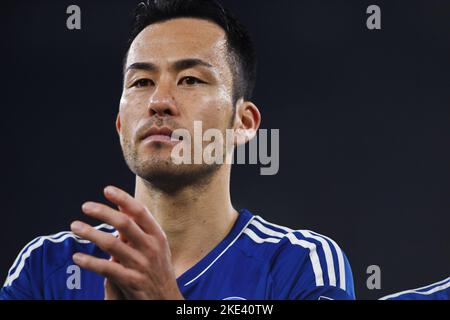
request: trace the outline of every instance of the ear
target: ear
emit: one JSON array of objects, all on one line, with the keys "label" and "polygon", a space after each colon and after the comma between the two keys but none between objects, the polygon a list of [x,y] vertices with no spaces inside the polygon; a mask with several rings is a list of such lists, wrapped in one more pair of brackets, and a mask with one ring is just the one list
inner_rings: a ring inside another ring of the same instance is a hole
[{"label": "ear", "polygon": [[116,120],[116,128],[117,132],[119,135],[120,137],[121,131],[121,122],[120,113],[118,113]]},{"label": "ear", "polygon": [[261,122],[261,115],[259,110],[255,104],[249,101],[245,101],[241,98],[236,105],[235,137],[235,144],[240,145],[245,144],[254,138],[260,126]]}]

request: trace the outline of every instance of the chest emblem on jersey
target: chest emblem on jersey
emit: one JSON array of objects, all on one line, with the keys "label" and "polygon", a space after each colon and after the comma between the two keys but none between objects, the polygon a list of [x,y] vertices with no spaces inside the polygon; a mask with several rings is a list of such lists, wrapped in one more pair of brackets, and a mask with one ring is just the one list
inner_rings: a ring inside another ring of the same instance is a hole
[{"label": "chest emblem on jersey", "polygon": [[222,299],[225,300],[248,300],[246,299],[241,297],[235,296],[231,296],[233,297],[229,297]]}]

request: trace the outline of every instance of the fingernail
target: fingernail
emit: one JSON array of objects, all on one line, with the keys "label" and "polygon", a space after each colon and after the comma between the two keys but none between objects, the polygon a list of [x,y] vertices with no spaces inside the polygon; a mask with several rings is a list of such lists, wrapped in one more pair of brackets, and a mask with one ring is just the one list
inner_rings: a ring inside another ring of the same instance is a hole
[{"label": "fingernail", "polygon": [[117,194],[115,189],[114,188],[109,186],[110,187],[105,188],[105,192],[109,195],[112,196],[116,196],[116,194]]},{"label": "fingernail", "polygon": [[92,211],[96,208],[95,207],[92,203],[88,202],[86,204],[85,202],[82,206],[82,210],[85,211]]},{"label": "fingernail", "polygon": [[71,228],[73,232],[78,233],[76,232],[81,232],[83,229],[83,225],[79,222],[74,222],[71,224]]},{"label": "fingernail", "polygon": [[80,264],[83,260],[83,256],[80,254],[77,253],[73,255],[73,261],[78,264],[79,262]]}]

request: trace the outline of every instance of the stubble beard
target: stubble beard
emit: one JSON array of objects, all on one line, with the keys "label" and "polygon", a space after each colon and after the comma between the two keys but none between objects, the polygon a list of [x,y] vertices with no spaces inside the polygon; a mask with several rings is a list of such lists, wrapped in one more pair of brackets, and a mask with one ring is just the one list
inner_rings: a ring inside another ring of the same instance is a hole
[{"label": "stubble beard", "polygon": [[152,188],[168,194],[173,194],[187,188],[203,189],[209,185],[222,166],[221,164],[184,164],[178,165],[173,162],[170,157],[164,158],[158,155],[163,146],[155,144],[155,154],[139,154],[137,146],[132,144],[129,140],[124,139],[122,148],[124,158],[129,168],[134,174],[142,179],[144,183],[148,185]]}]

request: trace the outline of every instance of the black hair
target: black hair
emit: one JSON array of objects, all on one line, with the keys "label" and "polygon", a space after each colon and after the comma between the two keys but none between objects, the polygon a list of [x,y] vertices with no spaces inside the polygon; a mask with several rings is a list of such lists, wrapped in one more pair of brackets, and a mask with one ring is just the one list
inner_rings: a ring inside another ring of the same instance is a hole
[{"label": "black hair", "polygon": [[134,13],[134,19],[132,32],[128,44],[128,50],[134,40],[140,32],[150,25],[157,23],[166,21],[177,18],[197,18],[207,20],[216,24],[222,28],[225,32],[229,54],[228,58],[233,77],[233,99],[234,104],[241,98],[247,101],[251,99],[256,81],[256,73],[257,65],[255,48],[251,38],[246,28],[226,9],[221,4],[214,0],[147,0],[144,2],[139,3]]}]

